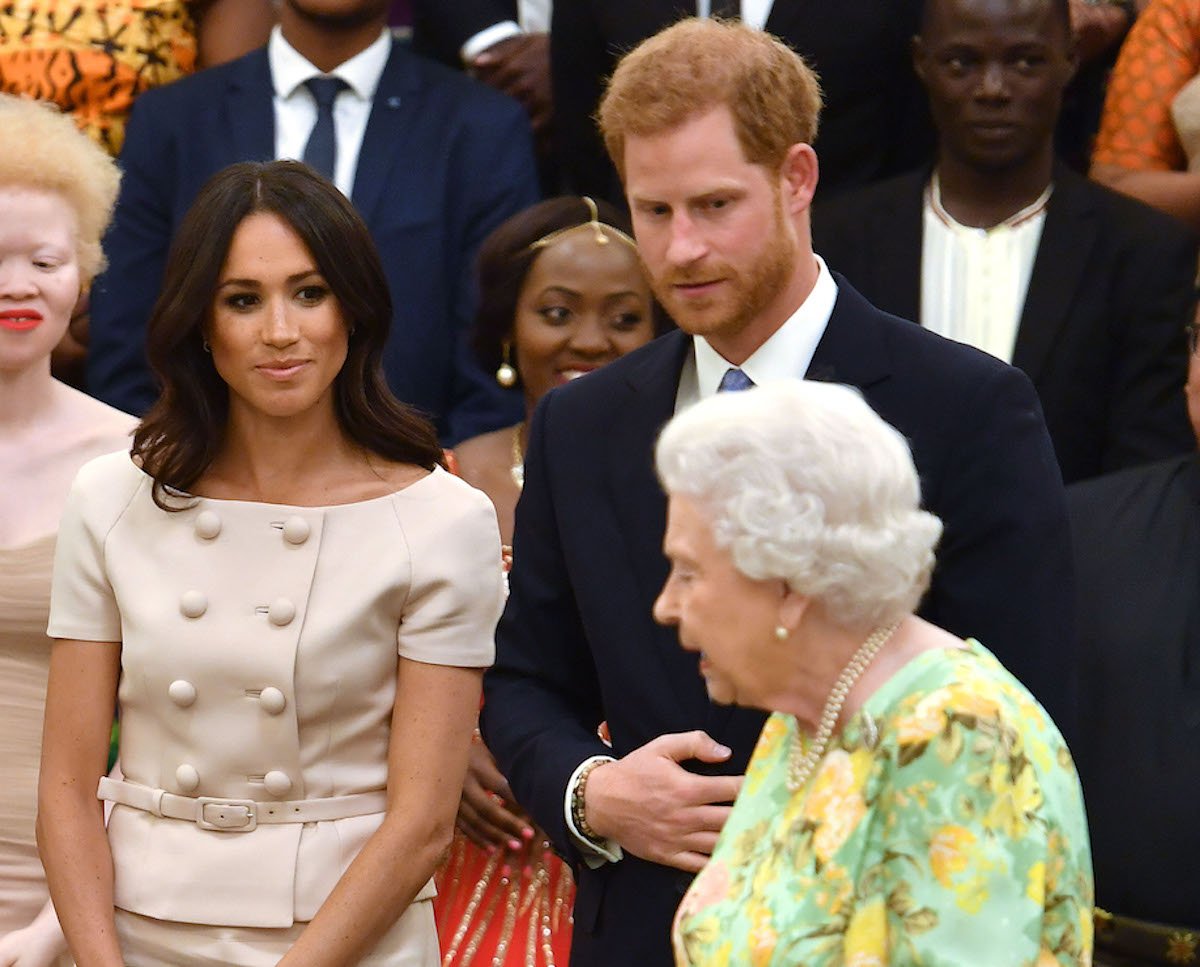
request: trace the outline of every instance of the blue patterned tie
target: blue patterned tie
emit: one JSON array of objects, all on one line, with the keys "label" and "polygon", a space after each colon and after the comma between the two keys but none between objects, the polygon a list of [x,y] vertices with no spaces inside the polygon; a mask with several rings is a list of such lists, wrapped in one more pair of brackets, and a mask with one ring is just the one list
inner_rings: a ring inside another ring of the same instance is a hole
[{"label": "blue patterned tie", "polygon": [[739,368],[729,368],[721,379],[717,392],[734,392],[746,390],[755,386],[754,382]]},{"label": "blue patterned tie", "polygon": [[338,94],[348,86],[341,78],[317,76],[304,82],[317,104],[317,118],[303,151],[302,160],[330,181],[334,179],[337,149],[333,112],[334,102]]}]

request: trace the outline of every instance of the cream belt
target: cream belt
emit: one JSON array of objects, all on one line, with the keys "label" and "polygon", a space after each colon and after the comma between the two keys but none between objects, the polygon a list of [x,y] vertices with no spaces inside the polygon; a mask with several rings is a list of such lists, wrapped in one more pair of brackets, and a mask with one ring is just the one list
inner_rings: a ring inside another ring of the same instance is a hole
[{"label": "cream belt", "polygon": [[209,797],[190,797],[169,793],[163,790],[105,776],[100,779],[97,795],[99,799],[132,807],[162,817],[194,822],[199,828],[221,832],[249,832],[259,825],[301,823],[328,821],[384,812],[386,807],[386,791],[378,791],[333,797],[291,801],[257,802],[252,800]]}]

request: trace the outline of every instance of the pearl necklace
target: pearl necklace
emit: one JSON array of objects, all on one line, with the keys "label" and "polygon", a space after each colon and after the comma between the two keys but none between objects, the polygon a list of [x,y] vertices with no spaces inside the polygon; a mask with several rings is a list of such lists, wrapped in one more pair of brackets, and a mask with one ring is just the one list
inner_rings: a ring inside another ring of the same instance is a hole
[{"label": "pearl necklace", "polygon": [[830,692],[822,711],[817,730],[805,754],[800,752],[802,744],[798,734],[789,751],[789,772],[787,783],[788,790],[795,793],[808,782],[814,770],[824,755],[849,692],[855,683],[890,638],[898,626],[897,622],[888,627],[876,629],[857,650],[843,669]]}]

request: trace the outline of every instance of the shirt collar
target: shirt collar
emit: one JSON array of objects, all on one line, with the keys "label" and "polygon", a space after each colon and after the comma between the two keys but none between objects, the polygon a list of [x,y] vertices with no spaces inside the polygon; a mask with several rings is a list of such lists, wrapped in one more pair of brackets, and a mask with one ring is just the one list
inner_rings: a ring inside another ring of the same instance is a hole
[{"label": "shirt collar", "polygon": [[[814,254],[818,269],[817,280],[807,298],[772,336],[739,367],[757,386],[784,379],[802,378],[808,370],[813,355],[827,324],[838,295],[837,285],[822,258]],[[693,336],[699,399],[705,399],[715,394],[722,377],[733,364],[724,359],[703,337]]]},{"label": "shirt collar", "polygon": [[368,102],[373,99],[391,51],[392,40],[390,30],[384,28],[372,44],[335,68],[329,75],[325,75],[285,40],[278,24],[272,30],[268,44],[268,59],[276,97],[290,99],[306,81],[315,76],[335,76],[346,82],[352,92],[361,99]]},{"label": "shirt collar", "polygon": [[988,228],[974,228],[962,225],[947,212],[942,202],[938,172],[934,170],[926,190],[926,204],[935,216],[948,228],[952,230],[980,232],[984,233],[1006,228],[1016,228],[1045,213],[1050,198],[1053,191],[1053,183],[1048,184],[1044,191],[1032,202],[995,225]]}]

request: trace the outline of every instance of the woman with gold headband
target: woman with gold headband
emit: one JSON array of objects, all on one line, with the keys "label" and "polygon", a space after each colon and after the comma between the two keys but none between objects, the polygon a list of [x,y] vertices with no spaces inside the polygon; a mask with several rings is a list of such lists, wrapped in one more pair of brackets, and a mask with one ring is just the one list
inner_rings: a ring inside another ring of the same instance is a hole
[{"label": "woman with gold headband", "polygon": [[[651,297],[626,220],[611,205],[584,197],[560,197],[541,202],[505,221],[482,243],[479,258],[480,301],[474,335],[475,354],[502,386],[521,389],[525,401],[526,421],[462,442],[453,453],[459,472],[468,482],[487,493],[496,507],[503,542],[511,543],[514,509],[521,491],[527,422],[541,398],[556,386],[582,376],[649,342],[666,323]],[[454,846],[440,876],[436,911],[445,965],[566,965],[571,936],[570,913],[574,889],[568,868],[554,856],[543,834],[513,801],[511,791],[482,742],[476,741],[461,803]]]}]

